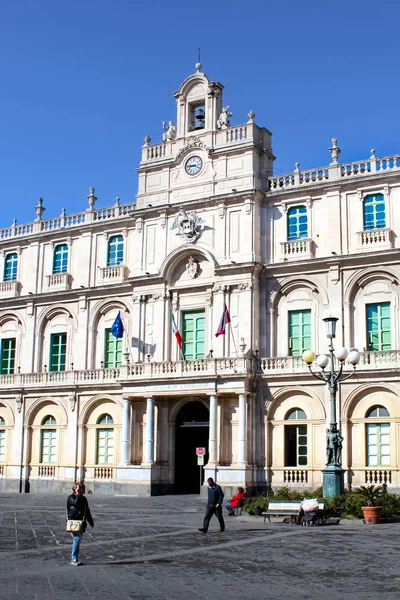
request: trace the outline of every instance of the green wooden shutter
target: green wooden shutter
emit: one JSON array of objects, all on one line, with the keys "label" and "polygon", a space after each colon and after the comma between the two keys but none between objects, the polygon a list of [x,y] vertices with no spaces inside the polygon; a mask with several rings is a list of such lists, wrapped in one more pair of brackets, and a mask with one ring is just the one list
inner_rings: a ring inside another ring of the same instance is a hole
[{"label": "green wooden shutter", "polygon": [[66,351],[67,333],[57,333],[55,334],[51,334],[50,339],[50,362],[49,371],[65,371],[66,359]]},{"label": "green wooden shutter", "polygon": [[205,316],[204,311],[191,311],[183,313],[182,319],[183,323],[182,322],[183,353],[185,360],[191,360],[204,358],[205,352]]},{"label": "green wooden shutter", "polygon": [[104,364],[104,368],[113,368],[121,366],[122,362],[122,338],[116,338],[111,332],[111,328],[105,330],[105,341]]},{"label": "green wooden shutter", "polygon": [[391,327],[390,306],[390,302],[387,303],[373,304],[366,305],[367,319],[367,343],[369,351],[382,351],[391,350]]},{"label": "green wooden shutter", "polygon": [[44,429],[42,432],[42,442],[41,463],[56,463],[56,430],[48,430]]},{"label": "green wooden shutter", "polygon": [[15,360],[16,338],[10,338],[8,339],[2,339],[1,342],[0,370],[0,374],[13,374],[15,370]]},{"label": "green wooden shutter", "polygon": [[300,311],[289,311],[288,315],[289,317],[289,324],[288,328],[289,332],[289,355],[294,356],[301,356],[304,351],[311,349],[311,310],[302,310]]},{"label": "green wooden shutter", "polygon": [[112,464],[114,459],[114,448],[113,429],[99,429],[98,432],[97,460],[97,464]]}]

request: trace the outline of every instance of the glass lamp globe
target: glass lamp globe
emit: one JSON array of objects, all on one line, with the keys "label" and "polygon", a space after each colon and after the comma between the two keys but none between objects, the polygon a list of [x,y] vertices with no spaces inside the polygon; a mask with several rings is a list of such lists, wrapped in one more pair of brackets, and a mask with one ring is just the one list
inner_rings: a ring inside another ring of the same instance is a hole
[{"label": "glass lamp globe", "polygon": [[350,351],[347,358],[348,362],[354,366],[357,365],[360,360],[360,355],[358,351],[357,350],[354,350]]},{"label": "glass lamp globe", "polygon": [[319,355],[316,360],[317,365],[323,369],[328,365],[329,361],[329,360],[328,356],[321,354],[323,355]]},{"label": "glass lamp globe", "polygon": [[346,348],[342,347],[337,349],[336,349],[334,353],[337,359],[342,362],[343,361],[345,360],[348,355],[348,351]]},{"label": "glass lamp globe", "polygon": [[303,352],[302,356],[302,360],[309,365],[310,364],[314,362],[315,358],[315,353],[311,350],[307,350]]}]

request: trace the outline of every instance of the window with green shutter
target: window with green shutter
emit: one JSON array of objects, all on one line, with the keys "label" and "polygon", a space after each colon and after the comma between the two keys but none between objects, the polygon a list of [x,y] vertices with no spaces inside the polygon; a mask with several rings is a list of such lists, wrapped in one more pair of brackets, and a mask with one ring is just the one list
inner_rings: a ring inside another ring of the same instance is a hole
[{"label": "window with green shutter", "polygon": [[55,246],[54,250],[53,259],[53,274],[62,273],[66,273],[68,266],[68,244],[60,244]]},{"label": "window with green shutter", "polygon": [[111,329],[105,329],[105,340],[104,363],[104,368],[113,368],[121,366],[122,362],[122,338],[117,338],[111,333]]},{"label": "window with green shutter", "polygon": [[387,227],[386,226],[385,205],[384,194],[372,194],[366,196],[363,201],[364,213],[364,230],[370,230]]},{"label": "window with green shutter", "polygon": [[[5,437],[6,433],[4,429],[0,429],[0,462],[5,462]],[[4,419],[0,417],[0,427],[4,427],[5,423]]]},{"label": "window with green shutter", "polygon": [[287,237],[288,241],[307,238],[308,236],[308,219],[307,210],[306,206],[296,206],[289,208],[287,216]]},{"label": "window with green shutter", "polygon": [[107,266],[114,266],[122,264],[123,260],[124,250],[124,241],[122,235],[111,236],[108,242],[107,261]]},{"label": "window with green shutter", "polygon": [[367,304],[366,307],[367,333],[367,347],[369,351],[384,351],[391,350],[391,306],[389,301],[385,303],[373,304]]},{"label": "window with green shutter", "polygon": [[16,338],[10,338],[8,339],[2,339],[0,345],[0,374],[13,374],[15,371],[15,360],[16,342]]},{"label": "window with green shutter", "polygon": [[289,356],[301,356],[304,351],[311,349],[311,310],[301,310],[299,311],[289,311],[288,316],[289,324],[288,322],[289,340]]},{"label": "window with green shutter", "polygon": [[18,261],[18,253],[10,253],[5,256],[4,263],[4,270],[3,277],[4,281],[14,281],[17,279]]},{"label": "window with green shutter", "polygon": [[50,350],[49,371],[65,371],[66,363],[66,353],[67,333],[56,333],[50,335]]},{"label": "window with green shutter", "polygon": [[204,311],[189,311],[183,313],[182,320],[182,336],[183,342],[182,349],[185,360],[191,360],[204,358],[205,352],[205,315]]}]

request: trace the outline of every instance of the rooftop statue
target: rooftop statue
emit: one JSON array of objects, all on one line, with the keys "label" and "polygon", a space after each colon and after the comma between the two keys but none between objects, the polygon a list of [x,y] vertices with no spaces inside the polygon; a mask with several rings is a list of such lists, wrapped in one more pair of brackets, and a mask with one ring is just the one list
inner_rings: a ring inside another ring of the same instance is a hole
[{"label": "rooftop statue", "polygon": [[163,128],[166,131],[163,135],[163,142],[172,141],[174,141],[176,136],[176,128],[173,121],[169,121],[168,125],[167,127],[166,122],[162,122]]},{"label": "rooftop statue", "polygon": [[222,108],[222,112],[219,117],[217,121],[217,128],[220,129],[225,129],[229,127],[230,127],[230,118],[233,114],[229,111],[230,107],[231,106],[227,106]]}]

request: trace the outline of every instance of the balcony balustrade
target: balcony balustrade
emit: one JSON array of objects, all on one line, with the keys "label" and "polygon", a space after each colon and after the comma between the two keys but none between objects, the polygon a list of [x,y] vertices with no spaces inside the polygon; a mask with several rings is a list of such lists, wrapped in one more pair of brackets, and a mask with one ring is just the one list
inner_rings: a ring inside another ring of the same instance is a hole
[{"label": "balcony balustrade", "polygon": [[[286,375],[292,373],[308,373],[308,368],[301,357],[295,356],[261,358],[251,357],[210,358],[187,361],[155,361],[135,363],[112,368],[27,373],[0,375],[0,387],[4,390],[8,389],[23,388],[91,386],[121,384],[132,382],[145,382],[158,380],[160,382],[176,382],[180,379],[190,379],[200,383],[206,378],[214,376],[227,377],[252,375],[267,376]],[[381,369],[398,369],[400,362],[400,350],[379,352],[361,352],[357,372]],[[351,369],[346,364],[345,369]]]}]

